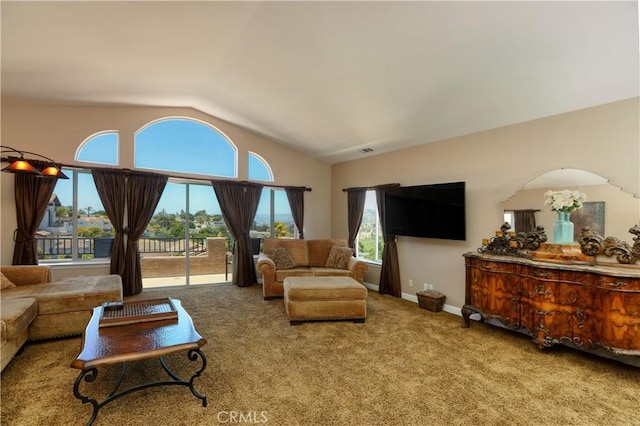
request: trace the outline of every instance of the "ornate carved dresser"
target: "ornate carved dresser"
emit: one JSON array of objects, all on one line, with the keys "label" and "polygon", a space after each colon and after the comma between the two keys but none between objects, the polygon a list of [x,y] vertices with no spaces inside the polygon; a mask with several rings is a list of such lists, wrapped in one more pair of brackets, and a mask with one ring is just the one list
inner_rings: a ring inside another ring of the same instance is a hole
[{"label": "ornate carved dresser", "polygon": [[640,366],[640,268],[629,266],[606,266],[587,264],[539,261],[531,258],[473,253],[465,253],[466,277],[466,299],[462,311],[465,328],[470,326],[470,314],[479,313],[482,320],[497,320],[506,327],[530,335],[539,348],[562,344],[597,353],[604,350],[615,356],[621,356]]}]

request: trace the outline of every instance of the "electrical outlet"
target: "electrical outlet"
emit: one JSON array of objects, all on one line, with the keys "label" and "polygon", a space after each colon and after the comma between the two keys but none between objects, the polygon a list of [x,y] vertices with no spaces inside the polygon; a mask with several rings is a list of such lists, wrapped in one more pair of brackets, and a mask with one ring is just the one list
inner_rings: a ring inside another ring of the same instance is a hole
[{"label": "electrical outlet", "polygon": [[434,288],[433,284],[429,284],[429,290],[434,290]]},{"label": "electrical outlet", "polygon": [[413,287],[413,281],[411,278],[409,281],[409,286],[412,287]]},{"label": "electrical outlet", "polygon": [[428,283],[424,283],[424,289],[425,291],[429,290],[429,285]]}]

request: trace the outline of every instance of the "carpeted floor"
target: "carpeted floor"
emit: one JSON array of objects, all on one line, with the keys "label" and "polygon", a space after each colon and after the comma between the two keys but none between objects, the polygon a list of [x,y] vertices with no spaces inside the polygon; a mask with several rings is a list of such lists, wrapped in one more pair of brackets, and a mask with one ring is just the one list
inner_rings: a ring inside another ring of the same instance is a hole
[{"label": "carpeted floor", "polygon": [[[181,300],[200,334],[209,341],[202,349],[208,360],[207,370],[195,382],[197,390],[208,396],[207,408],[184,387],[176,386],[149,389],[123,397],[102,408],[94,425],[203,425],[232,424],[317,425],[640,425],[640,368],[565,348],[555,348],[541,353],[527,337],[492,326],[473,322],[470,329],[461,328],[462,318],[444,312],[434,313],[419,308],[416,304],[369,291],[367,321],[363,325],[350,322],[321,322],[290,326],[281,300],[263,301],[260,287],[242,288],[226,285],[146,291],[135,298],[173,297]],[[27,345],[22,355],[14,359],[2,374],[1,425],[83,425],[88,419],[92,408],[73,397],[72,387],[78,372],[68,366],[79,352],[80,337]],[[163,380],[155,360],[132,364],[125,385],[149,379]],[[86,394],[108,393],[118,369],[101,370],[95,383],[85,384]],[[178,372],[192,373],[193,367],[184,354],[167,359]]]}]

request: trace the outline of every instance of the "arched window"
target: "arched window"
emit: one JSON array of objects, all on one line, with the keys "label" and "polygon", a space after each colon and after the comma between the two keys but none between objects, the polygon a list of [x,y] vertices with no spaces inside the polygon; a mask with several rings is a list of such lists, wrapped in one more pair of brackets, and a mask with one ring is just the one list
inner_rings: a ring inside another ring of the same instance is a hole
[{"label": "arched window", "polygon": [[117,131],[113,130],[97,132],[85,139],[78,147],[75,158],[78,161],[102,164],[111,165],[118,165],[119,139],[119,135]]},{"label": "arched window", "polygon": [[[260,239],[268,237],[280,237],[289,238],[297,236],[297,231],[294,224],[290,206],[284,189],[277,188],[265,187],[263,190],[251,231],[252,238],[256,239]],[[274,182],[273,172],[267,162],[260,156],[253,152],[248,152],[248,179],[269,182]]]},{"label": "arched window", "polygon": [[148,124],[136,132],[134,139],[134,166],[138,168],[227,177],[237,177],[237,148],[224,134],[214,127],[204,122],[189,118],[178,117],[160,119]]},{"label": "arched window", "polygon": [[248,154],[248,178],[251,180],[255,180],[272,182],[274,180],[272,171],[270,167],[266,161],[256,153],[250,152]]}]

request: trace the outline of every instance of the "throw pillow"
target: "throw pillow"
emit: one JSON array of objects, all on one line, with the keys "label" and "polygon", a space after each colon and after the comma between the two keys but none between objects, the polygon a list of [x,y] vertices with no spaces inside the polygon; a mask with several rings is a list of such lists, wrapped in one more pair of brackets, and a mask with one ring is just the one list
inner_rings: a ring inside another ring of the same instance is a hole
[{"label": "throw pillow", "polygon": [[265,254],[275,263],[276,269],[291,269],[297,267],[286,248],[280,247],[278,248],[265,250]]},{"label": "throw pillow", "polygon": [[11,280],[10,280],[1,272],[0,273],[0,290],[17,287],[16,286]]},{"label": "throw pillow", "polygon": [[351,248],[347,247],[341,247],[336,246],[332,247],[326,262],[325,267],[329,268],[340,269],[347,269],[350,258],[352,257],[354,252]]}]

